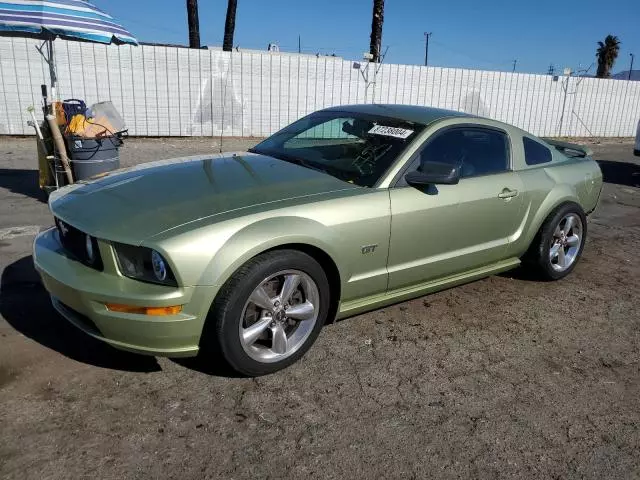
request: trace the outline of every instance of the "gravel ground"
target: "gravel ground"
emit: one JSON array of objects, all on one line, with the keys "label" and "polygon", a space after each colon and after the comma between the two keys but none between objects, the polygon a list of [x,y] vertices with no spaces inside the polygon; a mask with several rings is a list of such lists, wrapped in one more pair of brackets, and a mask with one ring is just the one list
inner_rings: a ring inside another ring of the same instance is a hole
[{"label": "gravel ground", "polygon": [[[33,140],[0,137],[0,479],[81,478],[404,478],[640,478],[640,264],[640,162],[632,156],[632,142],[617,140],[593,146],[607,180],[601,206],[589,223],[589,239],[581,262],[571,277],[556,283],[537,283],[518,270],[328,325],[313,348],[299,363],[280,373],[257,379],[233,378],[219,366],[138,356],[114,350],[80,333],[55,314],[31,264],[30,249],[34,231],[53,222],[37,189]],[[122,165],[169,157],[218,151],[215,139],[139,139],[129,141],[122,153]],[[224,150],[242,149],[256,141],[224,140]]]}]

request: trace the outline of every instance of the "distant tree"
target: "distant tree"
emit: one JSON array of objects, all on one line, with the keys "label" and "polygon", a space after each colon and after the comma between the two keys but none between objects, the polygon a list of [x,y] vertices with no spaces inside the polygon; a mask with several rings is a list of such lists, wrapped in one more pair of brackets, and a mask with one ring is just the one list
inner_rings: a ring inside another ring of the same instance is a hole
[{"label": "distant tree", "polygon": [[384,18],[384,0],[373,0],[373,13],[371,34],[370,41],[370,53],[373,57],[371,61],[374,62],[380,62],[382,35],[382,30]]},{"label": "distant tree", "polygon": [[226,16],[225,29],[223,43],[223,51],[232,51],[233,45],[235,27],[237,6],[237,0],[228,0],[228,3]]},{"label": "distant tree", "polygon": [[186,0],[188,18],[189,36],[189,44],[190,48],[200,48],[199,20],[198,9],[198,4],[197,0]]},{"label": "distant tree", "polygon": [[596,54],[598,66],[596,76],[599,78],[609,78],[611,75],[611,71],[618,56],[621,42],[619,40],[617,36],[607,35],[604,42],[600,41],[598,43],[599,46]]}]

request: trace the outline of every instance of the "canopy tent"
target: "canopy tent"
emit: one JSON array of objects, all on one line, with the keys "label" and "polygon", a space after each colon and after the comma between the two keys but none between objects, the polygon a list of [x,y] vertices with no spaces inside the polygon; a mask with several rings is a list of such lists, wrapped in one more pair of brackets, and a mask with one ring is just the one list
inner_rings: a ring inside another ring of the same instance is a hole
[{"label": "canopy tent", "polygon": [[37,38],[45,41],[44,45],[38,49],[48,62],[51,78],[51,86],[54,90],[57,82],[56,76],[54,50],[54,39],[59,38],[108,44],[138,44],[136,38],[127,30],[113,21],[112,17],[87,1],[81,0],[12,0],[8,1],[0,1],[0,36],[15,36]]}]

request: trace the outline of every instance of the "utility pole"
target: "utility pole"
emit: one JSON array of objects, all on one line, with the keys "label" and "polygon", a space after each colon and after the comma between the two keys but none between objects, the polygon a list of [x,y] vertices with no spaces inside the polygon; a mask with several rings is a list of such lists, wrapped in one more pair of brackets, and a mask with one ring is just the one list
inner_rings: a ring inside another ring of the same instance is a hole
[{"label": "utility pole", "polygon": [[428,57],[429,43],[429,39],[432,34],[432,32],[424,32],[425,40],[426,40],[425,49],[425,60],[424,65],[427,66],[428,66]]},{"label": "utility pole", "polygon": [[300,55],[301,51],[301,37],[302,36],[298,35],[298,52]]},{"label": "utility pole", "polygon": [[631,75],[632,75],[634,59],[635,55],[632,53],[630,53],[630,59],[631,57],[630,66],[628,77],[628,80],[631,80]]},{"label": "utility pole", "polygon": [[517,59],[514,59],[513,62],[513,66],[512,73],[514,73],[516,69],[517,61]]}]

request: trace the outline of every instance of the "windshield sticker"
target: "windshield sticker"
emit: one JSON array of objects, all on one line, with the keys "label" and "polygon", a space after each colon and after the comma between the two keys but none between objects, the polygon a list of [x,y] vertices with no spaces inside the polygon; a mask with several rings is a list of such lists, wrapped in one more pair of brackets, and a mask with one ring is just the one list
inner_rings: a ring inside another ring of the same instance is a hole
[{"label": "windshield sticker", "polygon": [[408,138],[415,131],[407,129],[392,127],[380,125],[376,125],[367,133],[378,135],[387,136],[404,139]]}]

